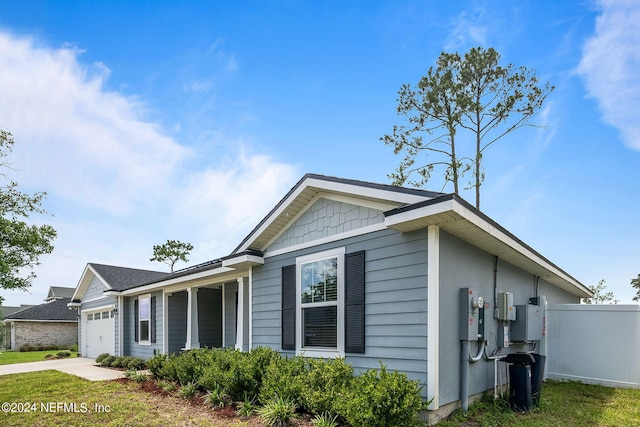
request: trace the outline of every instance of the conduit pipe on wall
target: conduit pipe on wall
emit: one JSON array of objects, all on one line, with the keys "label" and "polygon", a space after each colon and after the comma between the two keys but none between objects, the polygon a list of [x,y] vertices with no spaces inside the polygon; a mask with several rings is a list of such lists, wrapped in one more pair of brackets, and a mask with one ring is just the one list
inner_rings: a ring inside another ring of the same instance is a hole
[{"label": "conduit pipe on wall", "polygon": [[461,343],[461,381],[460,385],[461,399],[461,407],[464,412],[468,411],[469,400],[468,383],[469,369],[470,363],[475,363],[482,359],[484,353],[486,348],[486,343],[485,339],[480,342],[478,351],[476,355],[472,356],[471,351],[470,341],[463,340]]}]

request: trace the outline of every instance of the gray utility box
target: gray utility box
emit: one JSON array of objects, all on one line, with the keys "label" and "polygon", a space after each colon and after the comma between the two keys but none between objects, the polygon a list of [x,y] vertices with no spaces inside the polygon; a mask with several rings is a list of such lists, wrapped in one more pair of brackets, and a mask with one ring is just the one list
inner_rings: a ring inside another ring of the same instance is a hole
[{"label": "gray utility box", "polygon": [[544,306],[528,304],[529,305],[516,305],[517,320],[511,323],[511,334],[510,338],[512,342],[534,341],[538,341],[543,338],[544,328]]}]

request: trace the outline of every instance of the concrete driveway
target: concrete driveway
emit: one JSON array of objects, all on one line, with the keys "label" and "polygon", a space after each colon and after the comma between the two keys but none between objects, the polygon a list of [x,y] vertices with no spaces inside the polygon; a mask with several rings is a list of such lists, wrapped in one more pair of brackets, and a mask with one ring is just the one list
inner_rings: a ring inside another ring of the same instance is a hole
[{"label": "concrete driveway", "polygon": [[47,370],[56,370],[81,377],[91,381],[97,381],[117,379],[124,377],[124,372],[116,370],[100,367],[96,365],[95,359],[77,357],[73,358],[14,364],[0,366],[0,375],[4,375],[18,373],[33,372]]}]

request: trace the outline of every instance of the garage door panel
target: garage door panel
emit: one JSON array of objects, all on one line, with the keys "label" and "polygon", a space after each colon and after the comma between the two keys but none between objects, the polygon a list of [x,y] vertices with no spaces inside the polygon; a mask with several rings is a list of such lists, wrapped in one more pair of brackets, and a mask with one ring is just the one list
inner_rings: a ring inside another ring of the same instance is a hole
[{"label": "garage door panel", "polygon": [[115,334],[115,320],[110,311],[99,311],[87,313],[85,319],[84,325],[85,335],[85,352],[86,357],[94,358],[103,353],[114,354]]}]

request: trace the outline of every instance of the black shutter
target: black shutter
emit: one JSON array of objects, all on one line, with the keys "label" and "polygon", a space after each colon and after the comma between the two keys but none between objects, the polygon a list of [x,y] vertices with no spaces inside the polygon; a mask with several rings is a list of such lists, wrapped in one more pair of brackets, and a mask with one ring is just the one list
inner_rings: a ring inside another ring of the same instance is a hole
[{"label": "black shutter", "polygon": [[139,341],[139,311],[138,304],[139,302],[137,298],[134,301],[134,341],[137,342]]},{"label": "black shutter", "polygon": [[365,251],[360,251],[345,255],[345,353],[365,353]]},{"label": "black shutter", "polygon": [[156,343],[156,296],[152,296],[151,299],[151,303],[150,324],[150,332],[151,338],[150,336],[151,343]]},{"label": "black shutter", "polygon": [[296,265],[282,267],[282,322],[281,326],[282,346],[282,350],[296,350],[296,344],[295,338],[296,332]]}]

